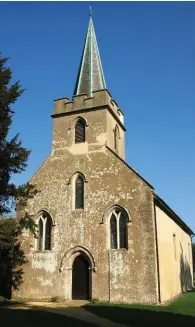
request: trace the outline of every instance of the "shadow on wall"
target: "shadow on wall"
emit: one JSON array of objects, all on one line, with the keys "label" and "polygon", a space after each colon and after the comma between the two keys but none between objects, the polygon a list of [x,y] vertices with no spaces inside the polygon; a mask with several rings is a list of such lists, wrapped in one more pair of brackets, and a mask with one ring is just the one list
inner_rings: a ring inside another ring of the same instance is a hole
[{"label": "shadow on wall", "polygon": [[0,296],[10,299],[13,291],[18,289],[22,282],[24,273],[22,267],[27,261],[26,261],[24,253],[21,248],[21,244],[18,240],[17,244],[15,241],[15,235],[16,221],[13,217],[9,219],[4,219],[0,220]]},{"label": "shadow on wall", "polygon": [[185,292],[193,288],[193,284],[192,277],[191,269],[189,263],[189,262],[186,257],[186,256],[184,257],[183,249],[181,243],[180,244],[181,253],[180,256],[180,278],[181,288],[182,292]]}]

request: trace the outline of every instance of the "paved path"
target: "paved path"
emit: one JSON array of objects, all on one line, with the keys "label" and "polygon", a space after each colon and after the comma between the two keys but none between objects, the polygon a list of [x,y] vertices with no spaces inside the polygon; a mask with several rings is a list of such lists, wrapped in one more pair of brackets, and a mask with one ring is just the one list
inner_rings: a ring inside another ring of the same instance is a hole
[{"label": "paved path", "polygon": [[26,309],[41,310],[63,315],[77,319],[85,322],[90,323],[99,327],[129,327],[129,326],[111,321],[105,318],[101,317],[98,316],[88,311],[81,307],[83,304],[82,300],[80,303],[80,301],[76,303],[74,302],[67,303],[35,302],[26,302],[25,304],[21,304],[15,305],[9,308],[16,309]]}]

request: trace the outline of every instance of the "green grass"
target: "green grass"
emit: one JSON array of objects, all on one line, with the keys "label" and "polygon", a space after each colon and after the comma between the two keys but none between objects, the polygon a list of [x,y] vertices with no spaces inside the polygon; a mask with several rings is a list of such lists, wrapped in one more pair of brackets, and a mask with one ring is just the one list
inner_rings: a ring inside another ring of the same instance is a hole
[{"label": "green grass", "polygon": [[85,305],[85,309],[97,315],[111,320],[115,322],[122,323],[134,327],[143,327],[148,326],[152,327],[161,326],[175,326],[179,327],[190,326],[195,326],[195,292],[192,291],[181,296],[170,304],[166,306],[141,305],[117,304],[96,303]]}]

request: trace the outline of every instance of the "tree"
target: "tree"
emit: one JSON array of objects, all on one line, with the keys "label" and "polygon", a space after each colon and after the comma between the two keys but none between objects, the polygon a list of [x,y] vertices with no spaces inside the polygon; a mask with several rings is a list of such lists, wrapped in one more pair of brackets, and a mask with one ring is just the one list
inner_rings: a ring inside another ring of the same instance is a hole
[{"label": "tree", "polygon": [[13,119],[14,114],[13,107],[14,104],[24,91],[21,87],[18,81],[12,84],[11,85],[12,73],[10,68],[6,66],[8,58],[2,58],[0,53],[0,219],[0,282],[7,283],[6,287],[10,290],[14,285],[17,279],[18,285],[22,278],[22,273],[21,269],[15,270],[17,266],[21,266],[25,261],[23,252],[20,247],[19,237],[23,229],[30,229],[35,234],[35,230],[36,226],[31,216],[26,211],[24,216],[18,221],[11,219],[1,220],[4,218],[16,207],[16,203],[25,208],[28,199],[33,197],[37,192],[34,185],[28,183],[17,187],[12,181],[13,174],[17,174],[23,172],[26,167],[30,151],[23,147],[18,134],[11,138],[9,137],[9,133]]}]

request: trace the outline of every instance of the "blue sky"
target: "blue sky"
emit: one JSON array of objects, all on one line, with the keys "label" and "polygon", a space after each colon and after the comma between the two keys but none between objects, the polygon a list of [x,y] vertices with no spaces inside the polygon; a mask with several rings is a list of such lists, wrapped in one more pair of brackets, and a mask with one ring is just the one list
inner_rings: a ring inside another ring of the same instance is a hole
[{"label": "blue sky", "polygon": [[[125,114],[126,136],[126,161],[154,186],[156,191],[181,217],[195,231],[195,40],[195,2],[91,2],[95,28],[104,71],[107,87]],[[90,2],[0,2],[1,20],[0,18],[1,43],[0,50],[2,55],[10,57],[9,64],[13,71],[13,81],[19,79],[26,91],[14,106],[16,112],[10,134],[19,132],[24,146],[32,150],[26,171],[20,175],[14,177],[15,183],[24,183],[32,176],[51,151],[52,133],[52,120],[50,116],[53,110],[53,100],[65,96],[71,98],[88,23],[88,8]]]}]

